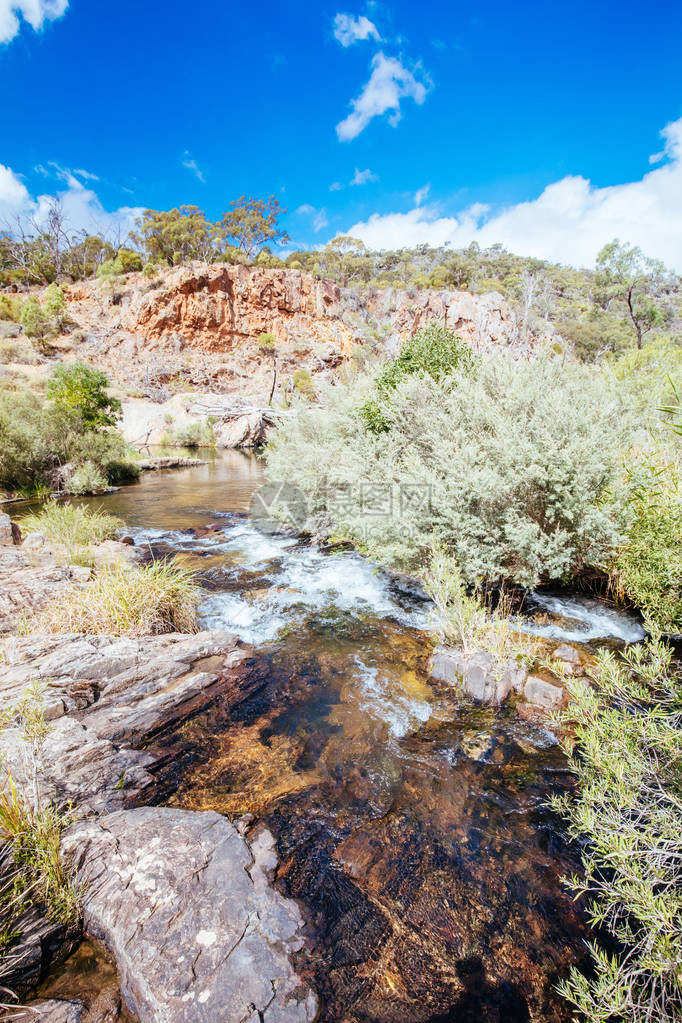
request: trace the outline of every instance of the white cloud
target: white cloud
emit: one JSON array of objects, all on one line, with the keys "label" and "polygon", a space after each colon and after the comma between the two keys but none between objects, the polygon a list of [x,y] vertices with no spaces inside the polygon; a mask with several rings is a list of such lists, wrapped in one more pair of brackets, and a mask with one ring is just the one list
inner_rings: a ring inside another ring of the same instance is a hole
[{"label": "white cloud", "polygon": [[329,186],[329,190],[333,192],[342,190],[344,186],[341,182],[335,181]]},{"label": "white cloud", "polygon": [[414,202],[416,207],[420,207],[426,200],[430,192],[430,183],[428,183],[419,189],[417,191],[414,198]]},{"label": "white cloud", "polygon": [[309,217],[311,221],[313,229],[316,233],[329,225],[326,208],[318,209],[309,204],[303,204],[296,209],[294,213],[304,216]]},{"label": "white cloud", "polygon": [[27,188],[17,175],[7,166],[0,164],[0,223],[11,220],[18,215],[22,215],[31,208],[31,199]]},{"label": "white cloud", "polygon": [[368,168],[362,171],[357,168],[356,167],[354,175],[350,182],[349,181],[350,186],[361,186],[378,180],[377,176]]},{"label": "white cloud", "polygon": [[476,204],[452,216],[443,216],[436,205],[418,205],[407,213],[374,214],[367,221],[355,224],[344,233],[361,239],[373,250],[421,244],[465,246],[475,240],[482,248],[499,243],[512,252],[575,265],[591,266],[600,248],[614,237],[638,245],[649,255],[663,260],[678,272],[682,272],[682,232],[675,229],[682,221],[682,122],[682,117],[663,128],[665,163],[648,172],[640,180],[598,188],[583,176],[569,176],[549,185],[537,198],[494,211],[488,206]]},{"label": "white cloud", "polygon": [[69,0],[0,0],[0,44],[8,43],[19,33],[21,25],[20,16],[36,31],[41,30],[45,22],[54,20],[62,16],[66,11],[69,5]]},{"label": "white cloud", "polygon": [[191,158],[190,153],[186,150],[182,162],[182,166],[191,171],[201,183],[205,183],[205,178],[203,173],[197,164],[195,159]]},{"label": "white cloud", "polygon": [[356,42],[371,38],[381,43],[381,37],[375,25],[365,16],[354,17],[346,13],[338,13],[334,20],[334,35],[344,48]]},{"label": "white cloud", "polygon": [[394,127],[401,118],[400,101],[404,98],[412,98],[419,104],[424,103],[430,83],[426,81],[421,81],[396,58],[385,56],[383,52],[378,52],[374,57],[371,64],[372,72],[360,95],[352,101],[352,112],[336,126],[337,136],[342,141],[352,140],[362,132],[374,117],[382,115],[387,111],[392,111],[389,122]]},{"label": "white cloud", "polygon": [[[101,233],[115,241],[123,241],[142,211],[140,207],[123,206],[113,211],[106,210],[96,193],[84,184],[74,175],[85,173],[80,171],[70,171],[50,162],[56,176],[65,182],[67,187],[52,194],[31,195],[19,176],[8,167],[0,165],[0,229],[11,228],[16,220],[29,221],[40,224],[46,217],[51,202],[56,196],[61,202],[69,232],[84,231]],[[86,177],[94,179],[95,175],[85,172]],[[48,173],[41,164],[42,173]]]}]

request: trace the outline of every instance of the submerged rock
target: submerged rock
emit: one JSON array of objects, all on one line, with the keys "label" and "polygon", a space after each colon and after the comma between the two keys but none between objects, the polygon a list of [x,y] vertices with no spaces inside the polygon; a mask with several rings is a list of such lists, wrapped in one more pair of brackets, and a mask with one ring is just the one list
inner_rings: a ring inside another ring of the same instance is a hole
[{"label": "submerged rock", "polygon": [[270,885],[270,874],[275,865],[274,842],[268,830],[260,829],[250,846],[232,823],[213,811],[201,813],[162,808],[146,808],[118,812],[98,821],[79,823],[65,839],[64,848],[77,865],[79,882],[85,886],[85,925],[89,932],[102,939],[116,957],[124,1001],[143,1023],[161,1020],[172,1023],[307,1023],[317,1016],[317,997],[297,974],[289,957],[303,946],[301,914],[296,903],[278,894]]}]

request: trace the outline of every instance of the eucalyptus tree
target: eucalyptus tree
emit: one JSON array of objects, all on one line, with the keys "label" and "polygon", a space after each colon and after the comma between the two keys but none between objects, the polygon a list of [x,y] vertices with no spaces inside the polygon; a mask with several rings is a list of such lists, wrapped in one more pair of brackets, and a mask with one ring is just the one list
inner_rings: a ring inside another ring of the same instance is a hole
[{"label": "eucalyptus tree", "polygon": [[666,326],[672,318],[671,295],[677,288],[678,283],[673,275],[662,262],[645,256],[639,247],[623,244],[617,238],[603,247],[597,256],[595,278],[595,299],[605,310],[616,304],[622,306],[636,333],[638,350],[642,348],[644,336],[653,329]]}]

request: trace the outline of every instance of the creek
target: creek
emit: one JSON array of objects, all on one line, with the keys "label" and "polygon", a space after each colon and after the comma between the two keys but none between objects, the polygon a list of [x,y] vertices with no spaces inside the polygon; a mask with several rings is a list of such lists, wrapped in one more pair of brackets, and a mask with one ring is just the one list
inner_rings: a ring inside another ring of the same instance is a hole
[{"label": "creek", "polygon": [[[302,904],[308,927],[308,948],[300,954],[299,971],[319,991],[323,1021],[398,1023],[569,1021],[570,1013],[554,989],[572,963],[585,963],[586,916],[561,885],[561,878],[579,867],[578,854],[545,804],[550,793],[568,789],[573,782],[551,730],[525,720],[511,705],[498,710],[465,705],[429,679],[429,603],[352,552],[325,553],[295,537],[264,533],[248,516],[250,501],[263,480],[262,463],[254,456],[230,451],[193,469],[147,474],[139,484],[93,502],[122,517],[131,536],[157,556],[172,554],[197,572],[203,589],[201,626],[236,632],[255,649],[249,668],[262,682],[257,692],[228,715],[219,702],[156,740],[153,747],[170,754],[160,780],[158,801],[171,806],[263,819],[276,837],[280,855],[276,884]],[[535,594],[528,607],[542,616],[526,620],[528,630],[592,647],[641,639],[638,621],[598,601],[584,597]]]}]

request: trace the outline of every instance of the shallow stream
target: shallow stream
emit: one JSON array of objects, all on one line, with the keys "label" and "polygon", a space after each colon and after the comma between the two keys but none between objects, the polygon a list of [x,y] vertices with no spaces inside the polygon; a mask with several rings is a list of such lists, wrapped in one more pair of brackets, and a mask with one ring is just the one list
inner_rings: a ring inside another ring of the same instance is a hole
[{"label": "shallow stream", "polygon": [[[155,554],[172,553],[198,571],[205,593],[201,611],[204,626],[234,631],[258,649],[250,669],[263,680],[258,692],[229,715],[217,704],[156,742],[173,752],[172,767],[162,780],[162,801],[169,805],[263,818],[277,837],[281,860],[277,880],[285,893],[300,900],[309,926],[309,948],[297,965],[321,995],[323,1020],[376,1023],[567,1021],[571,1015],[554,990],[557,980],[584,957],[585,919],[559,881],[577,867],[577,852],[566,845],[560,823],[544,808],[549,793],[572,785],[551,731],[528,722],[512,707],[495,710],[463,706],[429,681],[428,603],[352,553],[326,554],[293,538],[259,532],[247,514],[252,495],[262,481],[262,467],[254,456],[233,452],[190,470],[147,474],[141,482],[97,502],[123,518],[136,543],[147,543]],[[638,622],[594,600],[541,595],[533,608],[543,618],[526,622],[528,629],[594,646],[642,638]]]}]

